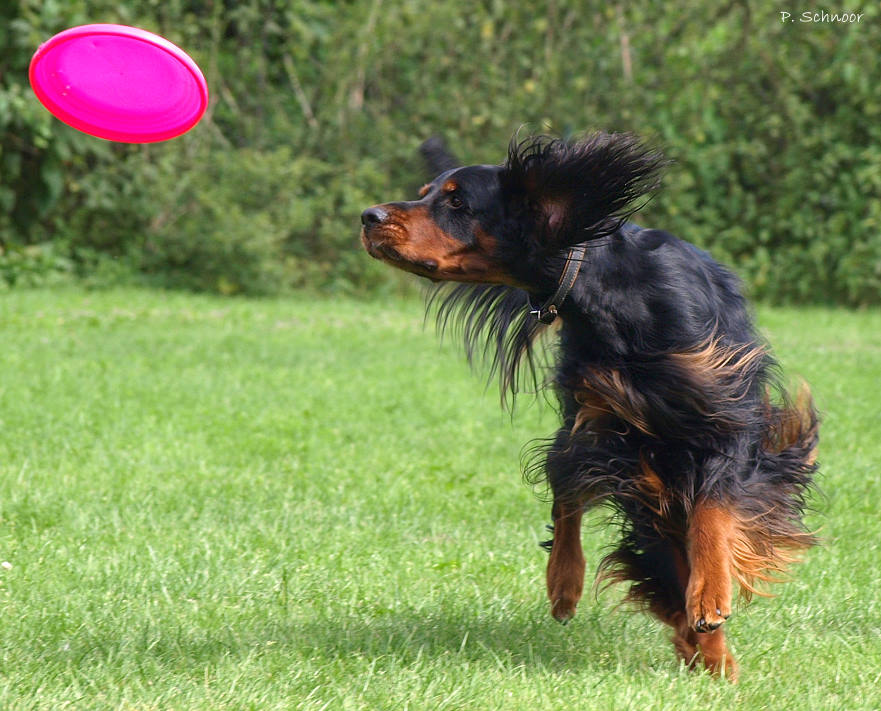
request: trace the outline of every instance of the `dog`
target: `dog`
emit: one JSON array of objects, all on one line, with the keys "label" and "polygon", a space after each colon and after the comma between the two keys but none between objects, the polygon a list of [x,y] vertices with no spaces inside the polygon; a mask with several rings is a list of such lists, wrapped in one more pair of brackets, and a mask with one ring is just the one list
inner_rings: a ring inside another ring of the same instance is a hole
[{"label": "dog", "polygon": [[[439,141],[424,143],[423,152],[441,174],[420,189],[416,200],[378,204],[362,212],[361,242],[372,258],[442,284],[432,298],[440,327],[459,325],[470,360],[484,353],[506,399],[523,388],[524,376],[554,389],[562,425],[553,437],[535,442],[525,463],[528,480],[546,482],[553,497],[546,582],[551,614],[563,624],[572,619],[582,594],[585,567],[580,524],[585,510],[605,503],[620,529],[620,544],[599,563],[597,582],[629,584],[626,598],[672,627],[675,652],[692,669],[702,663],[711,673],[736,680],[739,666],[727,646],[722,625],[731,615],[734,584],[747,602],[754,593],[766,594],[764,582],[779,582],[785,569],[816,541],[802,519],[817,467],[818,416],[806,384],[790,398],[766,342],[759,336],[738,279],[705,252],[663,230],[641,228],[629,220],[657,190],[667,162],[662,154],[633,134],[598,132],[573,141],[539,135],[512,139],[504,164],[459,167]],[[555,324],[554,375],[539,382],[536,339]]]}]

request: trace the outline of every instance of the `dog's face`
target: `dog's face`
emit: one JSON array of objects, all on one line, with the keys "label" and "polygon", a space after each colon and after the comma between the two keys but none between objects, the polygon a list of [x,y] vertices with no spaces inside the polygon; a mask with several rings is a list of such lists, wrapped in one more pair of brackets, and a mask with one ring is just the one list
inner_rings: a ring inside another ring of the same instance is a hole
[{"label": "dog's face", "polygon": [[513,251],[502,240],[510,239],[509,232],[502,229],[506,219],[506,206],[500,176],[503,169],[499,166],[480,165],[459,168],[445,172],[421,188],[418,200],[377,205],[364,211],[361,217],[362,224],[361,241],[370,255],[393,266],[431,279],[518,285],[505,256]]}]

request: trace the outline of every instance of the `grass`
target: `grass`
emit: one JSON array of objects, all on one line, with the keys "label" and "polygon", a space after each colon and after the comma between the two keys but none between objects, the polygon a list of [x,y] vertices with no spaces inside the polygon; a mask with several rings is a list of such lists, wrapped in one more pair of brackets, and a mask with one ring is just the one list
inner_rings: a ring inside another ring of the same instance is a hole
[{"label": "grass", "polygon": [[[513,420],[499,410],[496,393],[470,374],[454,344],[439,347],[431,328],[423,329],[420,303],[306,299],[251,301],[125,290],[112,292],[40,291],[6,293],[0,308],[0,709],[433,709],[684,709],[701,708],[870,710],[881,706],[881,588],[878,503],[881,498],[878,384],[881,380],[881,313],[822,310],[762,310],[759,319],[788,371],[808,378],[824,413],[822,489],[811,518],[824,540],[773,600],[759,600],[730,619],[730,639],[742,665],[742,682],[736,687],[678,667],[665,629],[647,617],[617,608],[620,589],[585,599],[573,624],[561,628],[548,616],[543,592],[544,538],[549,509],[519,478],[518,450],[529,438],[553,431],[555,419],[542,403],[522,403]],[[585,533],[586,555],[594,562],[612,534],[596,526]]]}]

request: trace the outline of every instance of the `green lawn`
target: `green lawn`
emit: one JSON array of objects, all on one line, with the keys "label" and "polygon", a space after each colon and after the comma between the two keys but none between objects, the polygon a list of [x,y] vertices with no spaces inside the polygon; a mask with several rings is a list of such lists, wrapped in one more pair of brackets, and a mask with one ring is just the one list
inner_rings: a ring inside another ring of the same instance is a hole
[{"label": "green lawn", "polygon": [[[649,617],[617,608],[621,589],[584,599],[574,623],[562,628],[547,615],[543,584],[548,507],[519,478],[518,449],[531,437],[552,432],[555,418],[543,403],[520,402],[513,420],[499,409],[497,392],[469,373],[454,343],[440,347],[431,327],[423,329],[419,300],[368,302],[340,299],[234,300],[144,291],[33,291],[0,295],[0,709],[383,709],[525,709],[881,709],[881,426],[881,312],[760,310],[760,321],[789,373],[809,379],[825,418],[821,449],[823,495],[814,497],[811,521],[825,539],[775,599],[760,599],[731,618],[728,633],[743,670],[737,687],[678,667],[666,631]],[[595,563],[611,532],[588,526],[584,544]]]}]

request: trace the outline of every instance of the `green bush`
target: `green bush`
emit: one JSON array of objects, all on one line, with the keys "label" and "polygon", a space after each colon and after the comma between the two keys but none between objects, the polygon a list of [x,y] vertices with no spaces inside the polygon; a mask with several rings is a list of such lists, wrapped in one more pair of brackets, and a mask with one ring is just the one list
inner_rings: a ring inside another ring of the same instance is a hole
[{"label": "green bush", "polygon": [[67,250],[63,244],[56,242],[11,247],[4,249],[0,248],[0,290],[15,287],[34,287],[51,285],[70,281],[74,271],[73,264],[67,255]]},{"label": "green bush", "polygon": [[289,147],[261,150],[245,148],[220,152],[192,146],[192,151],[156,147],[116,162],[112,168],[79,188],[86,196],[69,227],[69,241],[79,264],[91,264],[97,254],[113,254],[151,283],[171,287],[215,291],[227,294],[241,293],[268,294],[299,287],[321,286],[350,291],[372,287],[383,278],[382,270],[370,271],[357,237],[360,211],[371,199],[371,192],[381,192],[387,178],[369,161],[358,162],[345,172],[335,165],[307,156],[293,156]]},{"label": "green bush", "polygon": [[[776,8],[745,3],[614,4],[568,0],[474,3],[465,14],[455,4],[365,0],[339,3],[330,0],[214,2],[54,3],[15,0],[0,7],[0,241],[6,247],[57,242],[79,273],[121,278],[128,271],[156,283],[226,292],[274,292],[300,286],[355,290],[395,284],[400,277],[367,259],[357,245],[358,215],[367,204],[413,195],[423,175],[417,156],[420,140],[441,132],[465,162],[500,162],[509,136],[522,125],[563,135],[589,129],[632,130],[653,138],[674,160],[663,190],[639,219],[700,244],[743,276],[753,296],[775,302],[881,303],[881,64],[881,7],[866,6],[859,25],[783,23]],[[158,31],[189,50],[205,71],[213,98],[208,114],[192,133],[162,146],[118,146],[79,134],[50,118],[26,88],[27,61],[38,42],[71,23],[99,20],[125,22]]]}]

